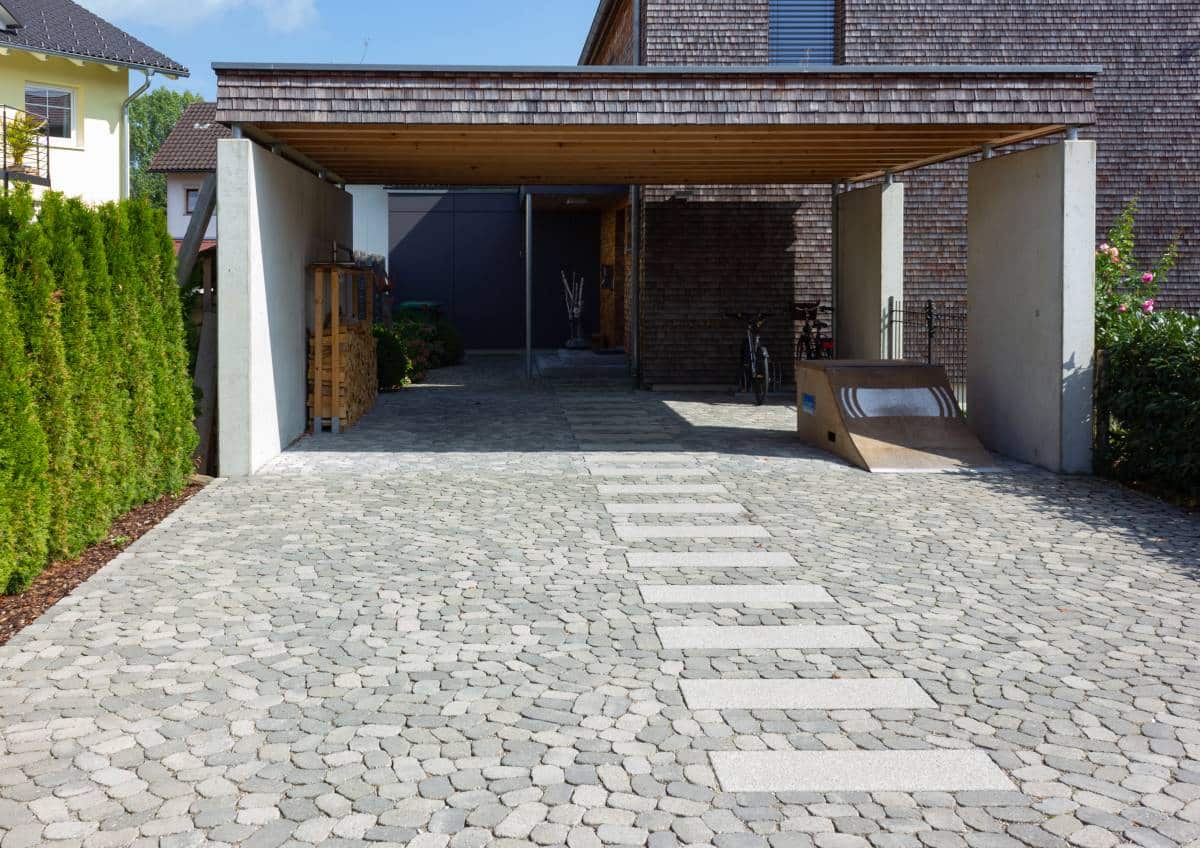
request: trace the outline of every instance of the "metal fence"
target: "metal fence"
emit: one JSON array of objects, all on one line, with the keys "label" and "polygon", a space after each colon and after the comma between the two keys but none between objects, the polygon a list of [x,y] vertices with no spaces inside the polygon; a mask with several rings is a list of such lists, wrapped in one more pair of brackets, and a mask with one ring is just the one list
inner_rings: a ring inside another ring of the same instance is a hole
[{"label": "metal fence", "polygon": [[911,302],[889,297],[884,332],[884,350],[887,358],[920,361],[944,367],[961,407],[965,410],[967,403],[967,309],[965,304],[927,300]]}]

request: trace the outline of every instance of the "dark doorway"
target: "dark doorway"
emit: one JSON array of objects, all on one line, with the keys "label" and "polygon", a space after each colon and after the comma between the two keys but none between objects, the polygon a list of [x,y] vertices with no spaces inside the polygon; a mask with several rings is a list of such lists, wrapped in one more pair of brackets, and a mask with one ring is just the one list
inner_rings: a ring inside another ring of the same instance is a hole
[{"label": "dark doorway", "polygon": [[543,211],[534,209],[534,274],[533,278],[534,346],[538,348],[561,348],[571,335],[561,276],[562,270],[582,275],[585,281],[584,291],[583,328],[584,338],[589,339],[598,328],[601,263],[600,258],[600,213],[588,211],[572,212]]}]

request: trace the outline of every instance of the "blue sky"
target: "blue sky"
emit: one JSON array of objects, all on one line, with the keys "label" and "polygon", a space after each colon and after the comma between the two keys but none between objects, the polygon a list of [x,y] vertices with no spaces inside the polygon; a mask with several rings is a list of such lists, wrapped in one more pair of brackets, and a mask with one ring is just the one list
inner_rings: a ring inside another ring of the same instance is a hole
[{"label": "blue sky", "polygon": [[192,77],[169,85],[196,91],[215,100],[216,84],[210,66],[213,61],[291,61],[356,63],[364,61],[379,64],[575,64],[599,0],[389,0],[158,0],[78,0],[81,4],[190,68]]}]

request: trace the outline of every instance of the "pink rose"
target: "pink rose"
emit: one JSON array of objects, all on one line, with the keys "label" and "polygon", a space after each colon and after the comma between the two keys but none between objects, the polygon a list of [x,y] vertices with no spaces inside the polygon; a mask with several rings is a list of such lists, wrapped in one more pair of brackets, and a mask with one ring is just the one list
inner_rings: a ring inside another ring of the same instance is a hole
[{"label": "pink rose", "polygon": [[1154,312],[1156,303],[1154,299],[1149,299],[1144,302],[1142,306],[1143,310],[1146,314],[1150,314]]},{"label": "pink rose", "polygon": [[1106,242],[1100,246],[1099,251],[1105,253],[1109,253],[1110,247]]},{"label": "pink rose", "polygon": [[1119,306],[1118,311],[1120,313],[1127,313],[1129,310],[1129,306],[1123,304]]},{"label": "pink rose", "polygon": [[1142,280],[1143,284],[1149,285],[1154,282],[1155,278],[1155,273],[1147,273],[1143,275]]}]

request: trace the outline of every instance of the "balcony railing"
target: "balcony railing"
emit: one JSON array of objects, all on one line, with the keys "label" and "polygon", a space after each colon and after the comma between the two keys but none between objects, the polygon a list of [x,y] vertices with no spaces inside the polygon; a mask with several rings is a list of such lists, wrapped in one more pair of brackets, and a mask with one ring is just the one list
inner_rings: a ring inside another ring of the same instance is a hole
[{"label": "balcony railing", "polygon": [[2,167],[4,186],[6,191],[12,181],[21,181],[50,187],[50,139],[45,122],[41,122],[41,128],[33,132],[26,131],[26,127],[37,124],[41,119],[22,110],[6,105],[0,107],[0,163]]}]

